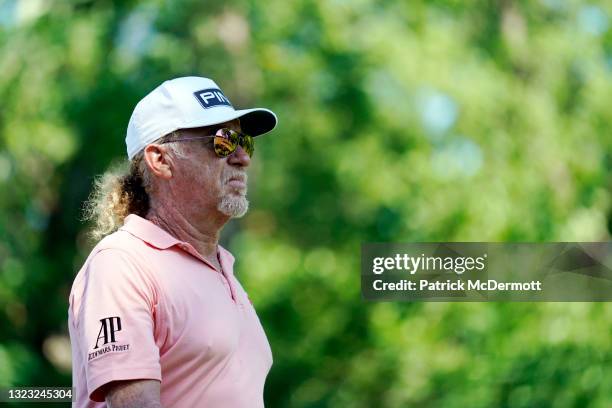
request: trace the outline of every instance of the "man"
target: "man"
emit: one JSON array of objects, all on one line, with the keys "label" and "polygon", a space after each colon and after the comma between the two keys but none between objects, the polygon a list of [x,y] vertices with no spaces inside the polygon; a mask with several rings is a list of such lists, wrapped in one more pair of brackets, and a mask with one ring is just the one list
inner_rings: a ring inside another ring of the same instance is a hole
[{"label": "man", "polygon": [[97,236],[106,235],[94,248],[76,277],[70,294],[69,325],[73,358],[74,407],[262,407],[264,380],[273,362],[270,347],[249,298],[233,274],[233,256],[218,244],[220,229],[233,217],[241,217],[247,210],[247,171],[253,152],[253,136],[264,134],[276,127],[277,117],[267,109],[236,110],[212,79],[196,77],[184,77],[164,82],[138,103],[128,125],[126,141],[130,167],[125,173],[108,172],[98,183],[90,201],[89,214],[96,222]]}]

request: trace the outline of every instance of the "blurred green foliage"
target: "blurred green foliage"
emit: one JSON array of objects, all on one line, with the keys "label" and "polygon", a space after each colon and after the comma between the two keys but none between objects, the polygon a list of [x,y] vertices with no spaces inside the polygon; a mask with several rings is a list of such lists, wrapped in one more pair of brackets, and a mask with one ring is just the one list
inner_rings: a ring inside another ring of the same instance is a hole
[{"label": "blurred green foliage", "polygon": [[252,170],[251,213],[226,227],[224,242],[237,256],[237,272],[257,308],[272,345],[275,361],[266,386],[266,404],[271,407],[612,407],[612,307],[609,303],[540,304],[364,303],[359,296],[359,243],[393,241],[609,241],[612,225],[612,28],[612,3],[554,0],[429,1],[369,0],[232,0],[228,1],[0,0],[0,385],[69,385],[71,380],[66,323],[67,299],[72,279],[91,247],[80,214],[94,176],[125,155],[124,132],[135,102],[165,79],[192,74],[214,77],[237,107],[266,106],[278,113],[281,122],[275,133],[259,138]]}]

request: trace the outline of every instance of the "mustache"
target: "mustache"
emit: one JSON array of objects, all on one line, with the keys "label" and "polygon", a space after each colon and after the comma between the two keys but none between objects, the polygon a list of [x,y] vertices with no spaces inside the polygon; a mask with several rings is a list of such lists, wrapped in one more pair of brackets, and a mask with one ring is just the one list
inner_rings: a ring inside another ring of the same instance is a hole
[{"label": "mustache", "polygon": [[248,180],[248,176],[246,172],[234,169],[230,170],[228,173],[224,175],[223,182],[224,183],[228,182],[233,179],[242,181],[246,184]]}]

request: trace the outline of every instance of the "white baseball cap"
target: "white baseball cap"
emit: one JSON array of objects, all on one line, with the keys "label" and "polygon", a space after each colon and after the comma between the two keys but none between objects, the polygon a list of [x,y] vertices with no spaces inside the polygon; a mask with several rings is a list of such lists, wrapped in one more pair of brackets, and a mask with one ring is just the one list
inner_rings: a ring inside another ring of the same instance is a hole
[{"label": "white baseball cap", "polygon": [[264,134],[274,129],[277,123],[277,116],[271,111],[264,108],[259,108],[236,110],[215,82],[208,78],[191,76],[173,79],[164,82],[138,102],[133,112],[128,125],[126,137],[126,142],[128,158],[131,159],[149,144],[162,137],[178,129],[210,126],[240,118],[243,133],[254,137]]}]

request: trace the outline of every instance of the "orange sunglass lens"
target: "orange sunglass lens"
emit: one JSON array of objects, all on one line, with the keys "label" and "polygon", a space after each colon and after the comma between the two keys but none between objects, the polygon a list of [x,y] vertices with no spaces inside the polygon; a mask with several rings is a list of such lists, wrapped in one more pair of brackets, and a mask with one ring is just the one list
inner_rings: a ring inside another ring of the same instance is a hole
[{"label": "orange sunglass lens", "polygon": [[243,135],[229,129],[220,129],[217,133],[214,139],[214,150],[219,157],[226,157],[234,152],[239,144],[240,144],[249,156],[252,156],[254,149],[254,143],[252,137],[247,135]]},{"label": "orange sunglass lens", "polygon": [[221,157],[226,157],[235,151],[236,145],[229,140],[221,136],[216,136],[214,140],[214,147],[215,153]]}]

